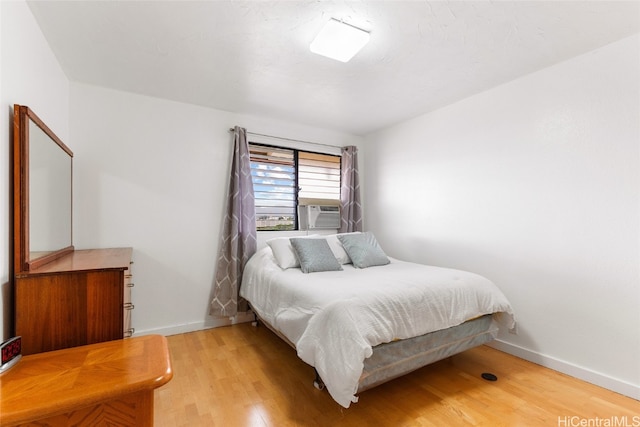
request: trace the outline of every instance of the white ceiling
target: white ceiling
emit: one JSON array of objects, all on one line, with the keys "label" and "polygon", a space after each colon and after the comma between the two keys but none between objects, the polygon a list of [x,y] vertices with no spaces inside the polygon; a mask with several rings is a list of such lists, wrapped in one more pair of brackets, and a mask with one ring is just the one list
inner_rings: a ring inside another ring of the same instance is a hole
[{"label": "white ceiling", "polygon": [[[443,106],[640,31],[640,2],[636,1],[357,1],[53,1],[27,2],[69,79],[75,81],[230,111],[271,117],[362,135]],[[371,42],[347,64],[310,53],[309,44],[325,22],[332,17],[371,31]]]}]

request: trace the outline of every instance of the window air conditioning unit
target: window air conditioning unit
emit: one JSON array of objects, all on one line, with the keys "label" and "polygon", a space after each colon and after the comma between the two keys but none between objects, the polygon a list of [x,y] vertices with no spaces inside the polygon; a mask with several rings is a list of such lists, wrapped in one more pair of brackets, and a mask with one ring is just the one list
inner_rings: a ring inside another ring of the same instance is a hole
[{"label": "window air conditioning unit", "polygon": [[340,210],[339,206],[325,205],[299,205],[298,210],[299,228],[302,230],[325,229],[336,229],[340,228]]}]

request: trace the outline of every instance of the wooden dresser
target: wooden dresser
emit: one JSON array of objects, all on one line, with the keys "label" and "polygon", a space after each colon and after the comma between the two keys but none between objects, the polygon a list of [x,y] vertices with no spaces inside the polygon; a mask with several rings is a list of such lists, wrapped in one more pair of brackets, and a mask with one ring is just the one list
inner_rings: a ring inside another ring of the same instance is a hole
[{"label": "wooden dresser", "polygon": [[123,340],[118,340],[38,354],[23,357],[15,366],[0,375],[0,426],[111,426],[152,427],[154,411],[154,389],[170,381],[173,375],[168,347],[166,339],[159,335],[149,335]]},{"label": "wooden dresser", "polygon": [[132,335],[131,314],[133,307],[131,300],[131,266],[132,248],[76,250],[60,258],[31,270],[17,273],[15,277],[15,303],[16,335],[22,336],[23,355],[61,349],[123,338]]}]

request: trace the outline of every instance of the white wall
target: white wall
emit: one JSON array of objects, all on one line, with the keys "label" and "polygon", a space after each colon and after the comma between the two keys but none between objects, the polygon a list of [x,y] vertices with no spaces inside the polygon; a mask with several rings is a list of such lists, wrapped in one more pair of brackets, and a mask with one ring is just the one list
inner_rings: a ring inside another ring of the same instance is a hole
[{"label": "white wall", "polygon": [[28,7],[24,1],[0,2],[0,116],[1,142],[0,183],[0,285],[1,289],[0,314],[0,332],[2,341],[10,336],[13,325],[12,300],[13,295],[9,280],[12,269],[12,258],[10,251],[11,231],[12,227],[10,213],[11,178],[10,174],[11,148],[13,133],[13,104],[28,105],[63,141],[67,142],[69,134],[69,82],[58,63]]},{"label": "white wall", "polygon": [[437,265],[459,268],[481,273],[496,282],[514,305],[519,324],[519,335],[502,334],[500,348],[640,399],[640,158],[639,57],[640,37],[636,35],[393,127],[367,137],[367,196],[368,228],[373,229],[391,256]]},{"label": "white wall", "polygon": [[74,83],[71,87],[71,147],[75,152],[74,175],[75,190],[74,242],[78,248],[130,246],[134,248],[134,301],[133,324],[139,333],[156,332],[168,334],[199,329],[224,323],[209,316],[208,311],[228,179],[232,144],[229,128],[238,125],[246,127],[249,131],[339,146],[360,143],[362,138],[272,120],[230,113],[201,107]]}]

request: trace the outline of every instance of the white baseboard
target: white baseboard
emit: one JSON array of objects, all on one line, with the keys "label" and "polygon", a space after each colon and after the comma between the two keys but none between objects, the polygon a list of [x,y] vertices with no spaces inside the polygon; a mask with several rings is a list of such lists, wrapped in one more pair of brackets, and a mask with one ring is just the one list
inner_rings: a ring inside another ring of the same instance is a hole
[{"label": "white baseboard", "polygon": [[636,385],[614,378],[602,374],[546,355],[541,354],[525,348],[497,339],[487,345],[498,350],[505,352],[542,366],[565,374],[635,399],[640,401],[640,386]]},{"label": "white baseboard", "polygon": [[211,317],[208,321],[195,322],[158,328],[142,330],[136,330],[134,336],[138,336],[156,334],[167,336],[191,332],[236,324],[254,321],[254,315],[251,313],[239,313],[238,315],[232,318],[217,318]]}]

